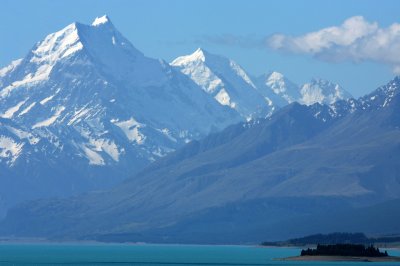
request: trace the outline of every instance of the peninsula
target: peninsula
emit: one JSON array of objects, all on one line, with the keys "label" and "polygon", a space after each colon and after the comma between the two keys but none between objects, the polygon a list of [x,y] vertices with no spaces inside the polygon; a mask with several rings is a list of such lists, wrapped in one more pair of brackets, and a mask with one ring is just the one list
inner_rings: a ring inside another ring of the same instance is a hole
[{"label": "peninsula", "polygon": [[394,262],[400,261],[400,257],[396,257],[390,256],[386,251],[382,252],[377,248],[371,245],[370,246],[366,246],[358,244],[345,244],[323,245],[319,245],[314,249],[309,248],[302,250],[300,256],[279,259],[285,261],[348,261],[371,262]]}]

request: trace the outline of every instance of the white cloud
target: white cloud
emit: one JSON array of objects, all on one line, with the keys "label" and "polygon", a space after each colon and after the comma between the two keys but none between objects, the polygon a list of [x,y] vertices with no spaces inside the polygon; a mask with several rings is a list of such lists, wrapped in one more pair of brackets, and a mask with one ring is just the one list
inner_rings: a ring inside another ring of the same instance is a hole
[{"label": "white cloud", "polygon": [[361,16],[356,16],[348,19],[341,25],[326,28],[300,36],[289,36],[281,34],[276,34],[267,38],[267,45],[272,49],[295,53],[305,54],[309,54],[323,60],[339,62],[344,61],[362,62],[363,61],[372,61],[389,65],[392,67],[394,73],[400,74],[400,23],[395,23],[386,28],[380,28],[377,22],[369,22]]}]

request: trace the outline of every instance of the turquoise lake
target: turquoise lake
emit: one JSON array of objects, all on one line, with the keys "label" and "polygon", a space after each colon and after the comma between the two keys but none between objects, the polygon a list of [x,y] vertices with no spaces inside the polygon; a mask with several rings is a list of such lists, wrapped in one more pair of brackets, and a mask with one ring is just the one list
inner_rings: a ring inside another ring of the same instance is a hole
[{"label": "turquoise lake", "polygon": [[[221,265],[225,266],[246,265],[315,265],[371,265],[371,263],[364,263],[357,262],[353,263],[315,262],[292,262],[274,261],[273,258],[279,258],[298,255],[300,250],[296,248],[266,248],[254,246],[212,246],[190,245],[139,245],[117,244],[0,244],[0,265],[142,265],[146,266],[155,265],[159,266],[164,265],[170,266],[177,265],[216,266]],[[388,250],[390,255],[400,256],[400,250]],[[372,263],[382,265],[396,265],[400,266],[400,263]]]}]

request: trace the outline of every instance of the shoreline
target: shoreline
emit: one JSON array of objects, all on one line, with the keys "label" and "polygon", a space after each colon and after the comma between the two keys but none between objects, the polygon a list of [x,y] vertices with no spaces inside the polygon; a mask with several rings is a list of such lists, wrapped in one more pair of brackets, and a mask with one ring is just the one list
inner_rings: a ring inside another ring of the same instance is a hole
[{"label": "shoreline", "polygon": [[342,256],[294,256],[296,257],[278,258],[273,260],[282,261],[314,261],[335,262],[400,262],[400,257],[393,256],[383,257],[362,257]]},{"label": "shoreline", "polygon": [[[305,247],[313,247],[317,245],[298,246],[292,245],[264,245],[248,243],[228,244],[217,244],[195,243],[174,243],[152,242],[106,242],[94,240],[80,240],[66,239],[62,240],[50,239],[35,237],[28,238],[20,237],[0,237],[0,245],[14,244],[17,245],[19,244],[24,245],[29,244],[33,245],[37,244],[72,245],[135,245],[148,245],[179,246],[183,245],[184,246],[239,246],[270,249],[268,248],[278,248],[301,249]],[[379,246],[377,247],[382,248],[385,250],[391,250],[400,251],[400,245],[396,245],[392,246],[387,246],[385,247]],[[295,259],[298,257],[302,257],[301,255],[296,257],[280,258],[276,258],[276,260],[298,260],[300,261],[304,259]],[[396,257],[388,256],[394,259],[399,258],[399,260],[393,260],[396,261],[400,261],[400,256]],[[302,256],[305,257],[314,257],[312,256]],[[341,257],[339,256],[329,256],[332,257]]]},{"label": "shoreline", "polygon": [[113,246],[117,245],[138,246],[204,246],[227,247],[251,247],[258,248],[261,247],[257,244],[215,244],[193,243],[179,243],[145,242],[105,242],[93,240],[54,240],[42,238],[14,238],[12,239],[0,238],[0,246],[3,245],[54,245],[104,245],[104,246],[108,245]]}]

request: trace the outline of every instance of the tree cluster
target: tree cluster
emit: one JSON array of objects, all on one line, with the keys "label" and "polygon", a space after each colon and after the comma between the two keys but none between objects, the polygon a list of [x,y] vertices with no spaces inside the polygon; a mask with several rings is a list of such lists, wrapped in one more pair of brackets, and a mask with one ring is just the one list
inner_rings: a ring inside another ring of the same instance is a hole
[{"label": "tree cluster", "polygon": [[370,245],[378,243],[380,244],[393,243],[400,242],[400,236],[393,236],[377,237],[371,238],[362,233],[344,233],[336,232],[338,233],[322,234],[316,234],[303,237],[299,238],[290,239],[285,241],[273,242],[263,242],[262,245],[269,246],[295,246],[316,245],[317,243],[326,245],[341,244],[357,244]]},{"label": "tree cluster", "polygon": [[379,248],[375,248],[373,245],[367,246],[355,244],[344,244],[326,245],[322,245],[318,244],[316,249],[311,249],[309,248],[301,251],[301,256],[316,256],[320,255],[325,256],[346,256],[369,257],[383,257],[388,256],[388,252],[380,252]]}]

